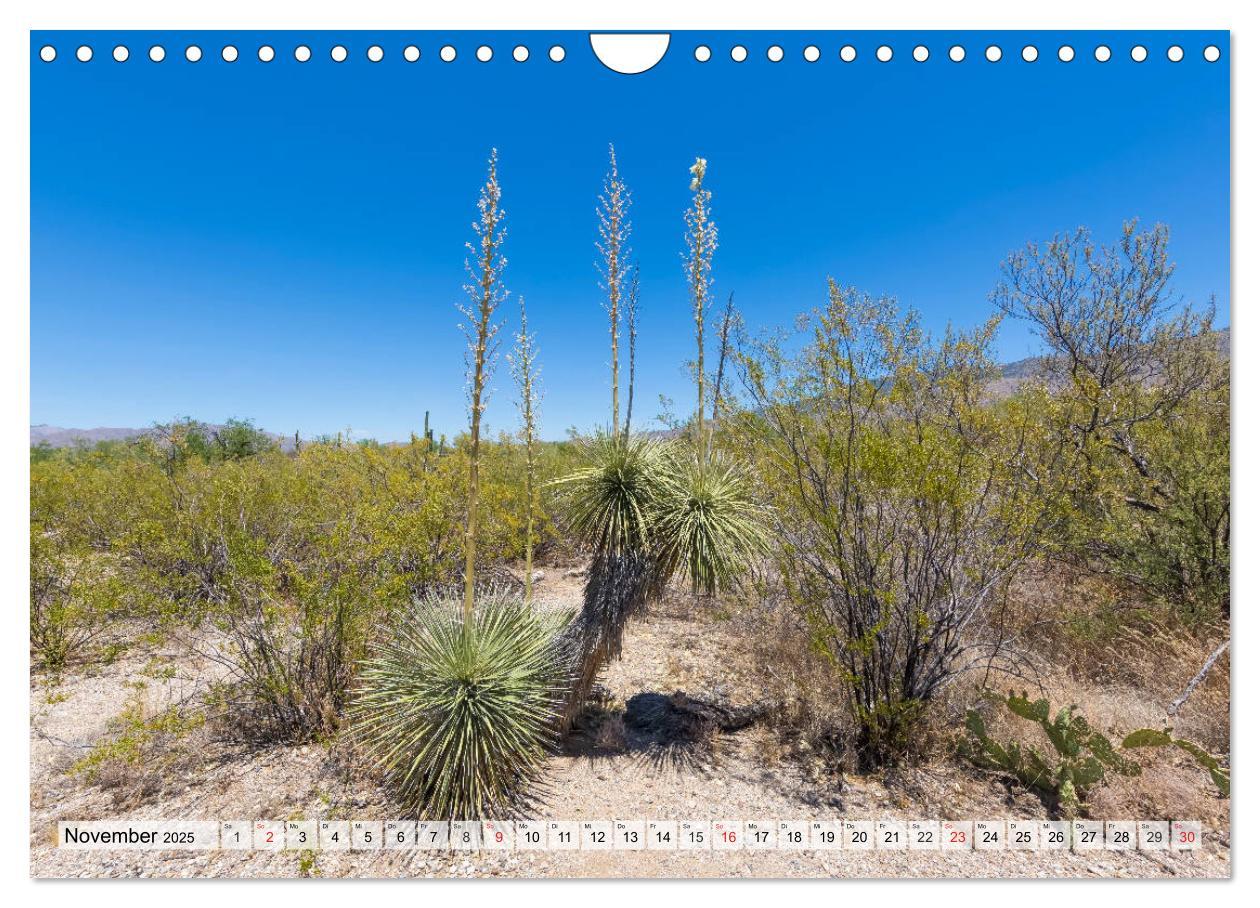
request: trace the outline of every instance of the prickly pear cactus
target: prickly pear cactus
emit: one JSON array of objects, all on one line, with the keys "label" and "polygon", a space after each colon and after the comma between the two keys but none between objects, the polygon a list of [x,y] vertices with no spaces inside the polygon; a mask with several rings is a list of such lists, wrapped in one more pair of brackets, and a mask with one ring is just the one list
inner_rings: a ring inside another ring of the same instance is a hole
[{"label": "prickly pear cactus", "polygon": [[1218,760],[1202,748],[1190,741],[1174,737],[1171,728],[1160,730],[1146,728],[1136,730],[1124,738],[1121,746],[1126,749],[1173,746],[1190,754],[1208,773],[1212,781],[1222,796],[1228,797],[1230,793],[1230,776]]},{"label": "prickly pear cactus", "polygon": [[1014,741],[1003,746],[989,736],[982,717],[974,710],[968,710],[966,725],[973,739],[964,746],[964,753],[978,765],[1010,774],[1026,785],[1055,799],[1061,814],[1069,819],[1077,816],[1089,788],[1103,781],[1108,770],[1127,775],[1139,775],[1141,766],[1120,756],[1107,737],[1090,726],[1085,718],[1077,714],[1075,705],[1061,708],[1051,720],[1049,701],[1043,698],[1032,702],[1025,693],[1017,695],[1012,691],[1006,698],[986,691],[987,698],[1002,702],[1015,715],[1040,725],[1049,741],[1054,753],[1049,758],[1032,748],[1024,748]]}]

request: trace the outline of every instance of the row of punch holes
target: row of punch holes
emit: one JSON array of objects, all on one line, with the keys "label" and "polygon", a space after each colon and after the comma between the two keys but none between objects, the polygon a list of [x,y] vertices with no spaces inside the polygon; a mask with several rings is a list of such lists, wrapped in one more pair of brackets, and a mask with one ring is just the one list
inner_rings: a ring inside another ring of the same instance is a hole
[{"label": "row of punch holes", "polygon": [[[329,49],[329,58],[336,63],[347,62],[351,52],[343,45],[338,44]],[[874,58],[882,64],[894,60],[893,47],[884,43],[875,49]],[[817,45],[806,45],[800,54],[806,62],[815,63],[822,59],[822,52]],[[766,59],[773,63],[783,62],[787,54],[781,45],[770,45],[766,51]],[[311,47],[305,44],[294,47],[293,56],[298,63],[308,62],[314,57]],[[986,46],[983,52],[986,61],[996,63],[1003,59],[1004,50],[996,44]],[[1024,62],[1036,62],[1041,56],[1040,50],[1032,44],[1023,46],[1019,55]],[[1139,44],[1130,47],[1129,56],[1135,62],[1145,62],[1151,53],[1146,46]],[[708,45],[698,45],[692,55],[697,62],[706,63],[713,59],[713,51]],[[926,62],[932,55],[927,45],[918,44],[911,50],[911,57],[916,62]],[[79,62],[88,63],[95,57],[94,48],[85,44],[76,48],[75,57]],[[1108,62],[1113,56],[1112,48],[1105,44],[1094,47],[1093,56],[1097,62]],[[838,55],[841,61],[848,63],[858,59],[858,50],[851,44],[840,47]],[[1057,48],[1057,60],[1067,63],[1076,59],[1076,49],[1069,44]],[[204,56],[201,46],[189,44],[183,52],[187,62],[199,62]],[[730,48],[730,59],[737,63],[745,62],[751,53],[743,44]],[[259,62],[272,62],[277,56],[274,46],[262,45],[256,50]],[[961,45],[953,45],[947,49],[948,59],[957,63],[966,60],[967,50]],[[230,43],[221,49],[220,56],[225,63],[237,62],[240,50]],[[371,45],[365,52],[366,60],[375,63],[385,59],[385,50],[379,45]],[[154,44],[148,50],[148,58],[155,63],[163,62],[167,56],[166,47]],[[1172,62],[1181,62],[1185,57],[1185,48],[1175,44],[1166,49],[1166,58]],[[403,60],[413,63],[421,59],[421,49],[415,45],[407,45],[402,51]],[[454,45],[441,46],[438,55],[441,61],[449,63],[457,59],[458,53]],[[547,52],[548,60],[558,63],[565,59],[567,53],[562,45],[552,45]],[[478,62],[489,62],[495,55],[490,45],[480,45],[474,50]],[[121,44],[113,47],[112,58],[121,63],[130,59],[131,49]],[[526,62],[531,56],[529,47],[517,45],[511,50],[515,62]],[[1207,45],[1202,52],[1204,60],[1214,63],[1221,58],[1221,50],[1214,45]],[[38,54],[43,62],[53,62],[58,56],[57,48],[45,44]]]}]

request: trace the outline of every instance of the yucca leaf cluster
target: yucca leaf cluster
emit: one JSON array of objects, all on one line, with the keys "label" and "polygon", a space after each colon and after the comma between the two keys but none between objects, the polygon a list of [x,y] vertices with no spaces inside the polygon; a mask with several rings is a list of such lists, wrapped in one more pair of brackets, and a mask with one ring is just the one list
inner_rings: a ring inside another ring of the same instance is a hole
[{"label": "yucca leaf cluster", "polygon": [[764,511],[753,498],[750,477],[740,463],[718,450],[706,455],[688,451],[670,458],[670,469],[665,470],[653,511],[654,552],[658,572],[665,577],[685,577],[694,591],[710,595],[736,587],[742,575],[767,551]]},{"label": "yucca leaf cluster", "polygon": [[648,436],[628,436],[599,433],[583,443],[583,466],[560,482],[570,530],[594,552],[597,561],[629,556],[652,561],[654,579],[661,583],[675,576],[686,577],[695,591],[711,594],[734,587],[743,571],[766,551],[763,511],[753,497],[750,477],[740,462],[718,450],[704,456],[689,446],[668,443]]},{"label": "yucca leaf cluster", "polygon": [[660,441],[648,436],[598,432],[582,442],[580,456],[583,466],[559,482],[570,529],[576,537],[598,555],[613,556],[648,551],[652,542],[651,528],[654,506],[659,497],[666,468],[666,446]]},{"label": "yucca leaf cluster", "polygon": [[461,602],[439,598],[418,601],[399,615],[385,639],[362,665],[360,687],[353,709],[355,735],[368,756],[387,777],[405,807],[419,816],[434,819],[474,819],[507,815],[519,803],[526,787],[537,780],[554,740],[556,715],[570,687],[565,663],[556,644],[570,613],[535,610],[504,592],[481,595],[469,621],[462,616]]}]

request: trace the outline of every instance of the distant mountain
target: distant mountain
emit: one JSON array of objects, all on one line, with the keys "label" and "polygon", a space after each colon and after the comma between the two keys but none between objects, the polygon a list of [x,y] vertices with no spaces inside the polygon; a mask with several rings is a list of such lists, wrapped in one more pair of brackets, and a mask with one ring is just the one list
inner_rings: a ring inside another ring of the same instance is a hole
[{"label": "distant mountain", "polygon": [[35,446],[45,443],[54,448],[67,447],[82,443],[89,445],[104,441],[125,441],[144,435],[147,429],[100,427],[88,429],[65,428],[43,424],[30,426],[30,445]]},{"label": "distant mountain", "polygon": [[[44,424],[30,426],[30,445],[34,447],[43,444],[56,448],[72,447],[78,445],[91,446],[99,442],[112,441],[128,441],[148,434],[153,428],[128,428],[100,427],[88,429],[66,428]],[[265,433],[278,442],[282,450],[289,451],[294,447],[294,438],[290,435],[283,436],[273,433]],[[221,428],[221,425],[207,424],[206,428],[212,431]]]},{"label": "distant mountain", "polygon": [[[1018,386],[1024,382],[1039,376],[1046,362],[1045,356],[1033,356],[1001,365],[999,369],[999,377],[989,384],[989,390],[992,395],[999,398],[1004,397],[1014,392]],[[1213,332],[1216,336],[1218,350],[1228,358],[1231,353],[1231,335],[1230,326]]]},{"label": "distant mountain", "polygon": [[[102,441],[126,441],[146,434],[150,429],[103,427],[88,429],[65,428],[43,424],[30,426],[30,443],[32,447],[44,443],[55,448],[68,447],[78,444],[92,445]],[[1042,356],[1034,356],[1003,364],[1000,368],[1000,377],[991,384],[990,393],[999,398],[1011,394],[1019,384],[1037,375],[1044,361]],[[1228,356],[1231,349],[1231,332],[1228,326],[1216,332],[1220,350]],[[278,441],[283,450],[292,450],[294,440],[292,435],[269,434]],[[656,430],[649,434],[669,437],[678,434],[679,430]],[[209,429],[221,428],[210,424]]]}]

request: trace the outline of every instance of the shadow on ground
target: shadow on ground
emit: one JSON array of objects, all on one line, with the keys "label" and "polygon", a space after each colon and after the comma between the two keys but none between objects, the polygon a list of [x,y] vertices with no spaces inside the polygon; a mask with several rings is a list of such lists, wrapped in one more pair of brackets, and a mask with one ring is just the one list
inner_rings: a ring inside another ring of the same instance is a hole
[{"label": "shadow on ground", "polygon": [[562,753],[568,756],[583,757],[592,762],[629,757],[654,770],[703,771],[709,770],[724,750],[724,735],[746,728],[768,713],[768,707],[762,704],[738,707],[722,702],[698,698],[679,690],[669,694],[653,691],[640,692],[628,699],[624,710],[617,708],[605,692],[597,690],[590,703],[575,723],[571,732],[562,743]]}]

